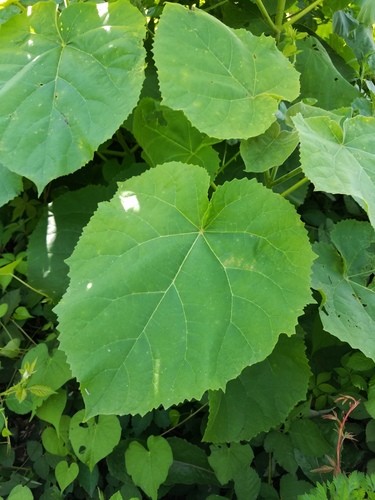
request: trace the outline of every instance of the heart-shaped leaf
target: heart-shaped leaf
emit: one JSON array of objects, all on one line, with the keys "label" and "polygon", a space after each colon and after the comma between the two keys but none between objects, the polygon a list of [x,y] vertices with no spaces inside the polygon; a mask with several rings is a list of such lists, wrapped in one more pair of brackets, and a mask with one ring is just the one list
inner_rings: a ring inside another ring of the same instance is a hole
[{"label": "heart-shaped leaf", "polygon": [[121,426],[116,416],[107,416],[103,415],[97,418],[84,421],[84,416],[85,412],[83,410],[76,413],[72,418],[70,423],[69,436],[73,449],[77,457],[92,470],[97,462],[109,454],[119,442],[121,433]]},{"label": "heart-shaped leaf", "polygon": [[166,480],[170,466],[172,465],[173,459],[172,451],[167,440],[160,436],[150,436],[147,440],[147,450],[139,443],[135,441],[131,442],[125,453],[125,459],[127,471],[131,476],[135,484],[144,490],[146,494],[154,500],[157,500],[157,491],[161,484]]},{"label": "heart-shaped leaf", "polygon": [[56,466],[55,471],[55,476],[61,492],[63,492],[76,478],[78,476],[79,470],[78,464],[74,462],[70,465],[64,460],[59,462]]},{"label": "heart-shaped leaf", "polygon": [[236,180],[219,187],[208,201],[209,176],[205,170],[193,165],[171,163],[159,166],[121,184],[117,193],[110,202],[101,203],[85,229],[70,259],[70,287],[56,308],[59,318],[61,348],[66,352],[74,374],[80,382],[88,416],[105,413],[109,414],[144,413],[161,404],[169,406],[186,398],[200,398],[207,389],[223,389],[228,381],[240,374],[244,367],[262,360],[271,353],[281,331],[292,335],[299,315],[310,300],[310,270],[313,254],[304,228],[291,204],[254,181]]},{"label": "heart-shaped leaf", "polygon": [[49,1],[36,3],[1,26],[0,77],[0,161],[10,170],[33,180],[40,191],[51,179],[75,171],[91,159],[96,148],[114,133],[136,105],[144,77],[143,72],[145,52],[142,43],[145,32],[145,24],[143,15],[126,0],[111,3],[80,2],[71,4],[60,13],[56,2]]},{"label": "heart-shaped leaf", "polygon": [[273,38],[264,36],[258,37],[245,30],[232,30],[212,16],[199,9],[189,10],[182,5],[167,3],[162,14],[155,37],[154,48],[155,61],[158,73],[163,103],[171,108],[183,111],[194,127],[212,137],[223,139],[253,137],[265,132],[274,121],[279,101],[283,99],[292,101],[299,95],[299,75],[290,62],[277,49]]}]

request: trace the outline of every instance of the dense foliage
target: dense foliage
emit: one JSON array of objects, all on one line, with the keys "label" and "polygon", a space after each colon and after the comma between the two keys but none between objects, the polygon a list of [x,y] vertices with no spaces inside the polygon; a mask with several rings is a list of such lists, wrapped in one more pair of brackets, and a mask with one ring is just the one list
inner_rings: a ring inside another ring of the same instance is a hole
[{"label": "dense foliage", "polygon": [[375,8],[373,0],[209,0],[199,3],[119,0],[110,3],[7,0],[0,3],[0,357],[1,397],[0,496],[16,499],[92,498],[117,500],[134,498],[243,499],[337,498],[338,494],[370,499],[375,481],[375,280],[375,43],[374,38]]}]

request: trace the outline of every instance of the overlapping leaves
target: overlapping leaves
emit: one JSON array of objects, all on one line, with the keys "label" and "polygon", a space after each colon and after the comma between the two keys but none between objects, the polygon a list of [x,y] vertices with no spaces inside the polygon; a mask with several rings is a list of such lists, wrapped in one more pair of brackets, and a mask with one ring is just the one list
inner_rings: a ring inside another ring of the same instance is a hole
[{"label": "overlapping leaves", "polygon": [[375,247],[375,232],[369,223],[348,220],[338,223],[330,233],[331,244],[320,242],[314,245],[314,250],[319,256],[313,268],[313,287],[320,291],[323,297],[320,315],[325,330],[334,335],[344,342],[348,342],[353,348],[359,349],[368,357],[375,360],[375,341],[373,335],[375,327],[375,290],[374,283],[375,261],[374,253]]},{"label": "overlapping leaves", "polygon": [[290,204],[254,181],[236,180],[219,187],[210,201],[206,198],[210,177],[199,167],[171,162],[155,168],[122,184],[111,202],[101,204],[89,223],[69,261],[71,285],[57,308],[61,344],[81,385],[88,415],[103,413],[144,413],[161,404],[168,406],[186,399],[199,398],[206,389],[220,389],[247,366],[262,360],[271,352],[281,331],[292,335],[297,318],[310,298],[309,277],[313,255],[302,225]]}]

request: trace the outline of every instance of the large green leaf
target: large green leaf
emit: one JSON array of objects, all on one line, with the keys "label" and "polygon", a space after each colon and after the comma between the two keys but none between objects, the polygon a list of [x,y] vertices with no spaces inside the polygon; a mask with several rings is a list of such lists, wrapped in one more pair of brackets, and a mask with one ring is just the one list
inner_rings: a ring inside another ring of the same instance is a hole
[{"label": "large green leaf", "polygon": [[161,404],[168,406],[188,398],[200,398],[207,389],[223,389],[227,381],[237,376],[244,367],[262,360],[271,353],[281,331],[292,335],[298,317],[310,298],[310,270],[313,254],[304,229],[293,207],[285,200],[256,182],[243,179],[223,184],[208,201],[209,175],[200,167],[173,162],[152,169],[119,185],[119,190],[111,201],[102,203],[86,227],[68,263],[71,281],[67,292],[56,308],[59,318],[60,342],[81,385],[88,415],[103,413],[144,413]]},{"label": "large green leaf", "polygon": [[112,3],[73,3],[60,13],[55,2],[40,2],[27,8],[27,12],[14,16],[0,28],[0,160],[7,168],[34,181],[40,191],[51,179],[75,171],[92,158],[94,152],[101,143],[112,135],[136,105],[144,78],[143,71],[145,53],[142,44],[145,32],[144,19],[138,10],[125,0]]},{"label": "large green leaf", "polygon": [[299,91],[299,75],[288,60],[277,50],[273,38],[264,36],[258,37],[245,30],[232,30],[215,18],[198,9],[189,10],[179,4],[166,4],[155,36],[154,51],[163,103],[173,109],[182,110],[194,126],[209,136],[224,139],[253,137],[265,132],[274,121],[279,101],[283,99],[291,101],[298,97]]},{"label": "large green leaf", "polygon": [[342,126],[336,121],[326,116],[304,118],[299,114],[292,119],[298,131],[300,138],[301,164],[303,170],[306,175],[313,183],[316,189],[327,192],[344,194],[353,196],[368,213],[371,222],[375,227],[375,147],[373,139],[375,134],[375,118],[371,117],[357,116],[353,118],[344,120]]},{"label": "large green leaf", "polygon": [[143,149],[143,156],[150,166],[154,166],[172,161],[178,161],[203,166],[213,177],[219,167],[219,160],[218,153],[211,147],[216,141],[209,138],[193,127],[181,111],[172,110],[152,99],[148,98],[142,100],[134,111],[132,131],[137,141]]},{"label": "large green leaf", "polygon": [[361,95],[359,91],[345,79],[333,64],[327,52],[319,41],[314,37],[308,37],[297,42],[297,46],[299,50],[296,57],[296,68],[301,74],[301,96],[305,98],[313,98],[317,100],[317,105],[323,108],[331,110],[337,108],[350,105],[353,100]]},{"label": "large green leaf", "polygon": [[313,287],[321,292],[323,299],[320,314],[324,329],[341,340],[347,342],[355,349],[359,349],[368,357],[375,360],[375,339],[373,333],[375,329],[375,290],[373,277],[375,270],[375,231],[369,223],[347,220],[337,224],[330,234],[332,244],[320,242],[314,245],[314,249],[319,256],[313,267]]},{"label": "large green leaf", "polygon": [[271,355],[265,360],[244,370],[239,377],[228,383],[225,392],[221,391],[211,392],[209,397],[210,409],[210,415],[203,440],[214,442],[230,442],[244,440],[249,440],[261,432],[266,431],[284,421],[293,407],[300,401],[305,399],[310,376],[310,372],[302,340],[295,336],[291,338],[281,336],[277,345]]},{"label": "large green leaf", "polygon": [[102,186],[91,186],[64,194],[48,204],[29,240],[27,277],[31,285],[47,294],[55,301],[59,300],[68,287],[68,267],[65,261],[71,254],[78,240],[83,228],[87,223],[97,207],[99,201],[110,198],[115,190]]}]

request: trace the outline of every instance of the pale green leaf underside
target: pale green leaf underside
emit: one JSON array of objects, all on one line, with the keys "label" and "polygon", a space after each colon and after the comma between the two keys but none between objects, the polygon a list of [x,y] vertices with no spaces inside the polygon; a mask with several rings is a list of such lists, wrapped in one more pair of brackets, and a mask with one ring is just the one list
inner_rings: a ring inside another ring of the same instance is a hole
[{"label": "pale green leaf underside", "polygon": [[153,99],[147,98],[141,100],[134,112],[132,131],[138,143],[143,148],[143,155],[150,167],[172,161],[179,161],[204,167],[213,178],[219,167],[219,157],[217,152],[212,148],[213,140],[208,138],[193,127],[182,112],[173,110],[161,105]]},{"label": "pale green leaf underside", "polygon": [[244,370],[239,377],[227,384],[225,392],[219,391],[211,392],[209,396],[210,412],[206,430],[204,436],[204,440],[212,442],[234,442],[244,440],[249,440],[261,432],[267,431],[271,428],[283,422],[293,407],[306,396],[310,375],[310,371],[305,353],[305,347],[301,339],[295,336],[291,338],[282,335],[272,354],[265,360]]},{"label": "pale green leaf underside", "polygon": [[375,118],[360,116],[345,120],[341,127],[336,121],[324,116],[308,118],[304,119],[300,114],[292,119],[298,131],[300,139],[301,165],[306,176],[313,182],[315,189],[335,194],[344,194],[353,196],[368,213],[371,223],[375,227],[375,146],[374,142],[375,130]]},{"label": "pale green leaf underside", "polygon": [[274,167],[282,165],[285,161],[294,151],[298,144],[298,135],[295,130],[292,132],[280,129],[280,127],[277,123],[273,123],[267,131],[257,137],[241,141],[240,149],[245,165],[246,172],[264,172]]},{"label": "pale green leaf underside", "polygon": [[168,3],[165,7],[155,36],[154,49],[155,62],[157,67],[163,103],[173,109],[182,110],[196,128],[210,136],[222,139],[254,137],[262,133],[274,122],[279,101],[283,99],[291,101],[299,96],[299,75],[287,59],[277,50],[273,38],[263,36],[257,37],[244,30],[232,30],[215,18],[198,9],[189,10],[180,5]]},{"label": "pale green leaf underside", "polygon": [[375,271],[375,232],[369,223],[348,220],[338,223],[332,231],[331,236],[332,245],[322,242],[314,245],[314,249],[319,257],[313,267],[313,287],[323,293],[323,300],[320,315],[324,329],[341,340],[350,344],[353,348],[361,350],[368,357],[375,360],[375,340],[373,334],[375,330],[375,290],[372,278]]},{"label": "pale green leaf underside", "polygon": [[0,160],[7,168],[34,181],[40,191],[51,179],[75,171],[91,159],[98,146],[112,135],[136,105],[144,77],[143,70],[145,53],[142,43],[145,32],[144,19],[138,10],[125,0],[112,3],[81,3],[69,5],[60,15],[55,2],[40,2],[29,8],[27,12],[17,15],[0,27]]},{"label": "pale green leaf underside", "polygon": [[161,404],[168,406],[186,399],[199,398],[208,389],[221,389],[246,366],[262,360],[269,354],[276,342],[280,332],[293,333],[297,318],[310,298],[310,269],[313,255],[304,229],[291,204],[254,181],[236,180],[219,187],[209,203],[207,196],[209,181],[208,173],[200,167],[173,162],[159,166],[122,184],[111,202],[101,204],[87,226],[70,260],[70,287],[57,308],[61,345],[81,386],[88,416],[103,413],[144,413]]}]

